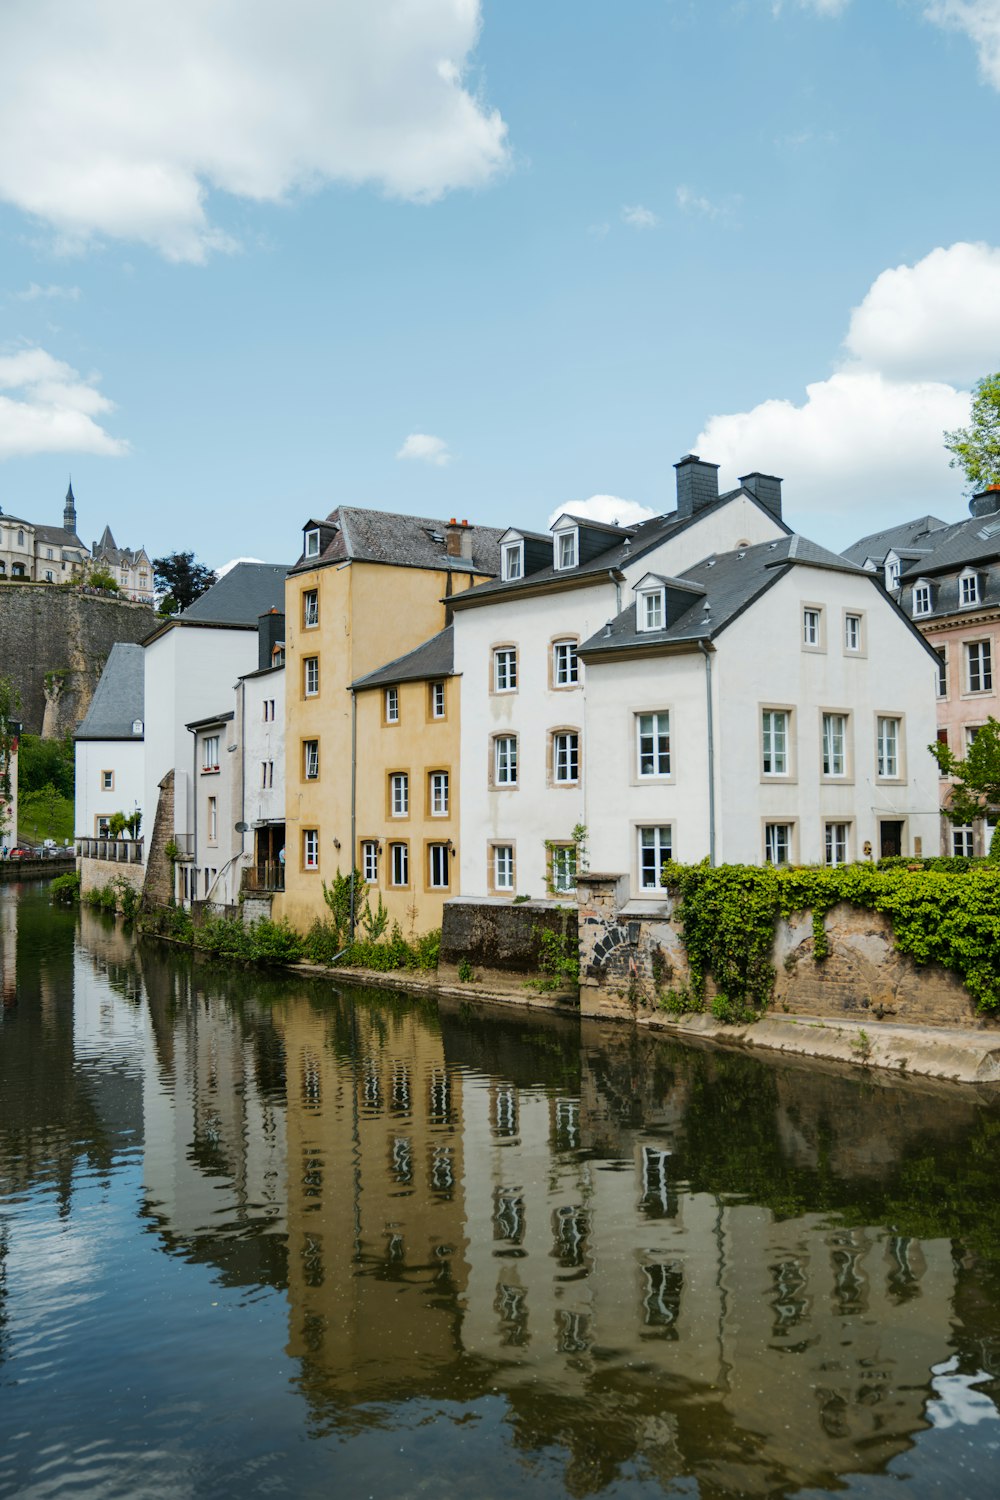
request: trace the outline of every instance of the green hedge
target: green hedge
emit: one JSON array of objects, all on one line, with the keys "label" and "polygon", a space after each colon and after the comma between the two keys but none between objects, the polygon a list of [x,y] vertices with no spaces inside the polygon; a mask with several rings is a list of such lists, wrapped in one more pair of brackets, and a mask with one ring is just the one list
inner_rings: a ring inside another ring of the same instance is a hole
[{"label": "green hedge", "polygon": [[852,865],[833,869],[670,865],[664,870],[663,883],[679,891],[684,944],[691,972],[691,1002],[704,1005],[706,978],[711,975],[717,991],[712,1011],[722,1019],[748,1020],[766,1008],[772,996],[775,976],[771,958],[776,920],[809,910],[813,914],[814,958],[821,963],[828,951],[823,918],[840,901],[883,914],[892,921],[896,948],[920,964],[935,962],[954,972],[964,983],[981,1012],[1000,1011],[1000,869],[988,861],[968,861],[964,870]]}]

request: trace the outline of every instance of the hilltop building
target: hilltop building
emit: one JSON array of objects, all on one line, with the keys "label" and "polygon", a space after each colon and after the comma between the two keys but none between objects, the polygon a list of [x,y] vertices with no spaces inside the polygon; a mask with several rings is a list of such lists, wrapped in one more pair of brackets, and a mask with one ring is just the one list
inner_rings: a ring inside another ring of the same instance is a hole
[{"label": "hilltop building", "polygon": [[100,539],[95,541],[91,550],[92,568],[108,572],[117,583],[120,594],[139,602],[153,603],[154,597],[152,562],[143,546],[133,549],[117,547],[110,526],[106,526]]},{"label": "hilltop building", "polygon": [[48,583],[83,582],[93,568],[102,568],[113,576],[123,597],[140,602],[153,603],[152,565],[144,548],[132,549],[118,547],[108,526],[92,549],[88,549],[78,534],[75,499],[71,482],[65,498],[62,526],[50,526],[0,511],[0,581],[16,580]]}]

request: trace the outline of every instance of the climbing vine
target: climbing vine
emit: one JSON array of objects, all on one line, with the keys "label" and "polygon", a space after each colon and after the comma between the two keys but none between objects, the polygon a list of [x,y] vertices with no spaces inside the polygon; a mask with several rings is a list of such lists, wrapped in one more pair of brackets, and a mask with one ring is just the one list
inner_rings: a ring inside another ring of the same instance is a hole
[{"label": "climbing vine", "polygon": [[831,869],[730,866],[721,867],[668,865],[662,883],[679,891],[681,919],[694,999],[704,1001],[707,976],[711,976],[717,992],[711,1007],[720,1020],[750,1019],[768,1006],[776,977],[771,954],[777,919],[808,911],[812,914],[815,959],[822,962],[829,950],[824,918],[840,901],[883,914],[892,921],[896,948],[920,964],[935,962],[953,971],[964,983],[981,1012],[1000,1011],[1000,869],[985,862],[961,872],[935,869],[881,868],[860,864]]}]

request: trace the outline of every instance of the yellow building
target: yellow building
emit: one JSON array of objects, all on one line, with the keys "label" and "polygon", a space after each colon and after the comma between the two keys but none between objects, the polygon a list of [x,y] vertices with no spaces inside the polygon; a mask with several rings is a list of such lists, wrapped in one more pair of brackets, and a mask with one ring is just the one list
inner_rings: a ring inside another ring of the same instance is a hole
[{"label": "yellow building", "polygon": [[[499,529],[340,506],[325,520],[305,525],[303,553],[286,582],[286,809],[285,894],[275,900],[274,911],[303,931],[326,910],[321,886],[355,865],[371,875],[378,860],[377,884],[407,935],[439,926],[442,898],[453,893],[458,727],[457,685],[447,672],[351,691],[363,679],[430,642],[450,623],[448,599],[499,572]],[[429,781],[433,772],[449,772],[447,788]],[[361,845],[382,845],[379,855]],[[396,718],[387,717],[394,700]]]}]

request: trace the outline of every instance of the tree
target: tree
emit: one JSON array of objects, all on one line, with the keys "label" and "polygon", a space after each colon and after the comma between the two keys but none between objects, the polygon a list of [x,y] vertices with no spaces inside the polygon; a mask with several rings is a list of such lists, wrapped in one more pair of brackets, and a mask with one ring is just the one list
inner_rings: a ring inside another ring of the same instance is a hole
[{"label": "tree", "polygon": [[980,492],[993,485],[1000,485],[1000,372],[982,377],[974,386],[970,422],[969,426],[944,433],[944,445],[953,455],[949,466],[962,469],[973,493]]},{"label": "tree", "polygon": [[12,796],[11,763],[21,726],[13,720],[20,707],[20,699],[17,689],[7,676],[0,676],[0,841],[5,842],[8,833],[14,830],[9,829],[10,817],[9,808]]},{"label": "tree", "polygon": [[[968,745],[965,758],[957,757],[946,744],[936,743],[928,747],[937,761],[942,775],[955,779],[942,812],[956,825],[966,825],[981,817],[1000,820],[1000,722],[991,716],[985,725],[979,727]],[[1000,858],[1000,821],[997,822],[989,852],[991,860]]]},{"label": "tree", "polygon": [[216,573],[206,566],[195,562],[193,551],[173,553],[153,560],[154,579],[158,590],[164,593],[158,610],[161,615],[172,615],[186,609],[216,581]]}]

